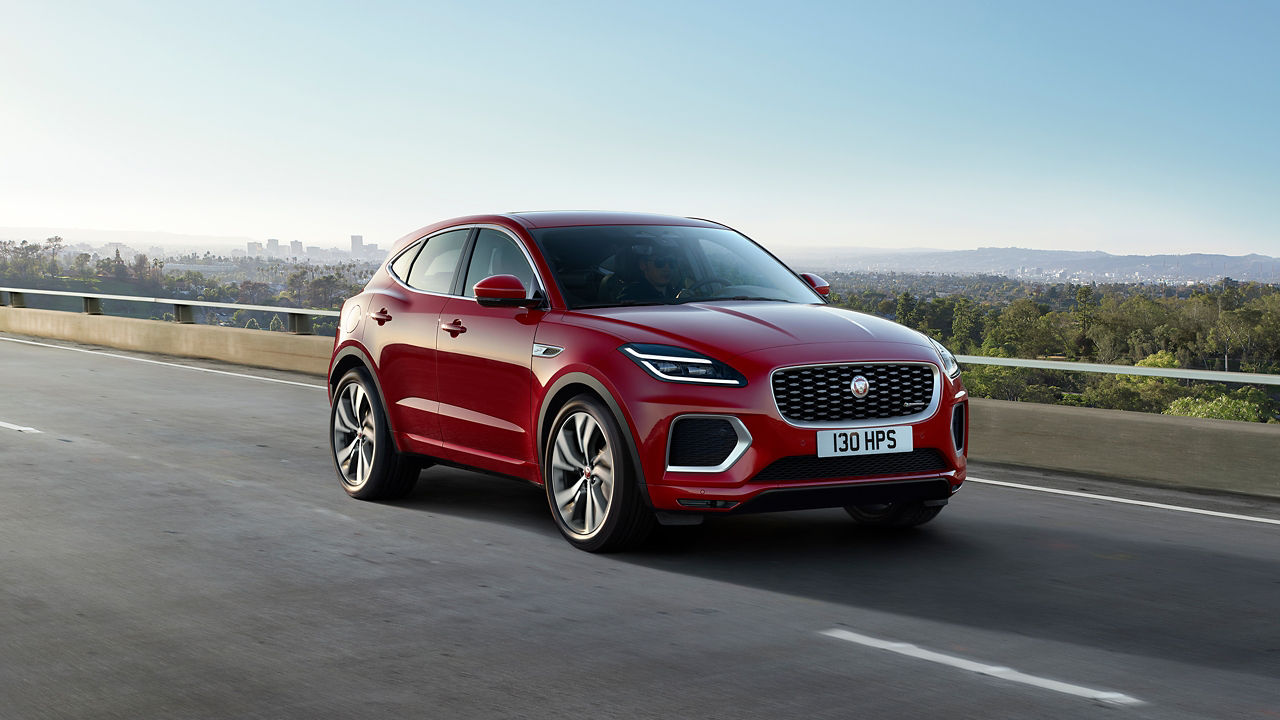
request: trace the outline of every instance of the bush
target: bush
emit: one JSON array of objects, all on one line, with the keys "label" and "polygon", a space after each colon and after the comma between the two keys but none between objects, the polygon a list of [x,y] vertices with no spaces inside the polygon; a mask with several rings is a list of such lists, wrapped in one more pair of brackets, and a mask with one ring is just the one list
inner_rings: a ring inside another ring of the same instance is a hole
[{"label": "bush", "polygon": [[1187,397],[1175,399],[1162,413],[1168,415],[1229,420],[1248,422],[1261,422],[1266,420],[1264,409],[1260,404],[1242,398],[1223,395],[1209,399]]}]

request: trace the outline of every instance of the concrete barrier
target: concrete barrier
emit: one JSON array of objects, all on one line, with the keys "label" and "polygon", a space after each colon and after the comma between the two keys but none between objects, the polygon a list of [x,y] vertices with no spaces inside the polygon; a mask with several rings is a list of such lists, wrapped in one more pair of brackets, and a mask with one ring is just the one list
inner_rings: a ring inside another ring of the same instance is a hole
[{"label": "concrete barrier", "polygon": [[[970,458],[979,461],[1095,475],[1164,486],[1232,492],[1280,498],[1280,425],[1197,419],[1117,411],[976,399],[971,400]],[[137,351],[220,360],[233,363],[324,375],[332,348],[333,338],[64,312],[0,307],[0,331],[75,341]]]},{"label": "concrete barrier", "polygon": [[976,399],[971,400],[970,456],[973,460],[1104,476],[1165,486],[1232,492],[1280,498],[1280,425],[1179,417],[1121,411]]},{"label": "concrete barrier", "polygon": [[324,375],[333,346],[333,337],[306,335],[149,320],[10,307],[0,307],[0,331],[73,341],[128,350],[217,360],[231,363]]}]

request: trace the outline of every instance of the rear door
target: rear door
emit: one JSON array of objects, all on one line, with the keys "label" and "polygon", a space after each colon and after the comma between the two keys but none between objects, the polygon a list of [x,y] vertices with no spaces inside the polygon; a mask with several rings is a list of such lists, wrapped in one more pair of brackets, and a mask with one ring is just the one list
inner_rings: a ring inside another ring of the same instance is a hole
[{"label": "rear door", "polygon": [[449,300],[442,311],[437,347],[441,429],[447,447],[459,455],[462,461],[488,470],[538,480],[536,469],[536,443],[531,425],[533,383],[531,369],[533,339],[539,320],[546,314],[543,309],[481,307],[474,298],[474,283],[491,275],[508,274],[518,277],[530,293],[546,293],[519,239],[495,228],[479,228],[458,296]]},{"label": "rear door", "polygon": [[436,233],[405,255],[393,260],[391,269],[395,282],[371,300],[366,335],[373,333],[378,337],[379,379],[393,427],[402,450],[437,455],[441,439],[437,385],[436,344],[441,312],[449,300],[449,293],[454,285],[466,243],[473,229],[464,228]]}]

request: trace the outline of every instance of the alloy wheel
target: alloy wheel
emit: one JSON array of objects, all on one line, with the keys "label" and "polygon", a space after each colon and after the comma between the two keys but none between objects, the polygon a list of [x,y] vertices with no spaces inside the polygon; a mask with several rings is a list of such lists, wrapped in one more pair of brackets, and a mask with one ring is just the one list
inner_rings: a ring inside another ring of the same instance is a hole
[{"label": "alloy wheel", "polygon": [[595,418],[587,412],[575,412],[567,417],[558,429],[552,454],[551,480],[556,509],[565,527],[575,534],[589,537],[601,528],[606,518],[613,498],[615,458],[605,433]]},{"label": "alloy wheel", "polygon": [[333,422],[334,453],[344,482],[350,487],[357,488],[365,485],[372,469],[377,436],[373,409],[369,395],[357,381],[347,385],[334,400],[337,404]]}]

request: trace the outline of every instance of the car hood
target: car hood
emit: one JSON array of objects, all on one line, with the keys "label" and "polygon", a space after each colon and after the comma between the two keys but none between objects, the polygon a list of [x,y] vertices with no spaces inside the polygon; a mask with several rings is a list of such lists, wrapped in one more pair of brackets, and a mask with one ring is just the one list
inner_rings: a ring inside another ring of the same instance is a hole
[{"label": "car hood", "polygon": [[724,301],[713,303],[690,303],[677,305],[601,308],[573,311],[574,323],[611,333],[628,342],[645,342],[677,345],[724,358],[782,346],[859,343],[874,344],[894,343],[929,348],[928,340],[918,332],[882,318],[829,306],[774,302]]}]

